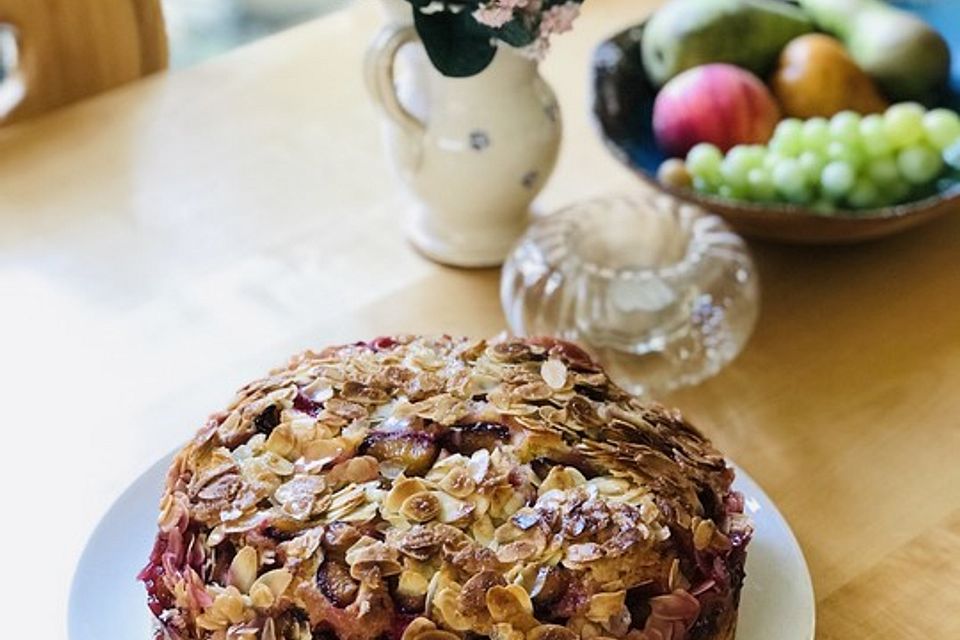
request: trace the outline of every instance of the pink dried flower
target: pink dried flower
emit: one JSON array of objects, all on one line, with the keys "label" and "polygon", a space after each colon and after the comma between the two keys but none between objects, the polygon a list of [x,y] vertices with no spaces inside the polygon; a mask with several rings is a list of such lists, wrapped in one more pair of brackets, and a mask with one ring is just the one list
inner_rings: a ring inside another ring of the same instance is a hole
[{"label": "pink dried flower", "polygon": [[[539,26],[537,39],[522,50],[523,54],[535,60],[542,60],[545,56],[549,49],[551,35],[563,33],[572,29],[572,24],[579,15],[580,7],[579,3],[571,1],[561,5],[552,6],[542,13]],[[541,9],[539,0],[528,0],[532,3],[537,3],[537,12]]]},{"label": "pink dried flower", "polygon": [[530,4],[531,0],[491,0],[479,8],[473,13],[474,18],[480,23],[493,28],[500,28],[511,20],[515,9],[522,9],[526,7]]},{"label": "pink dried flower", "polygon": [[572,24],[579,14],[580,8],[579,4],[575,2],[567,2],[567,3],[550,7],[543,15],[540,25],[540,37],[548,37],[553,34],[558,34],[566,32],[572,29]]},{"label": "pink dried flower", "polygon": [[511,20],[513,15],[513,9],[504,7],[497,4],[490,4],[479,8],[473,13],[474,18],[481,24],[494,28],[500,28]]},{"label": "pink dried flower", "polygon": [[516,5],[523,9],[524,13],[531,16],[539,13],[542,9],[543,0],[524,0],[522,4]]}]

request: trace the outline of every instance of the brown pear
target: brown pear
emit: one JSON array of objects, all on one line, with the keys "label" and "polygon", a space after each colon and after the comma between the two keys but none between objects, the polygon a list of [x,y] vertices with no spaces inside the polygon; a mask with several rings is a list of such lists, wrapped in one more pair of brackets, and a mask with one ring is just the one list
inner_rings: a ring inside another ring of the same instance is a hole
[{"label": "brown pear", "polygon": [[804,118],[818,116],[829,117],[842,110],[850,110],[863,114],[881,112],[889,105],[870,77],[854,62],[839,40],[827,35],[816,33],[801,36],[791,41],[780,54],[778,66],[771,79],[770,85],[786,116]]}]

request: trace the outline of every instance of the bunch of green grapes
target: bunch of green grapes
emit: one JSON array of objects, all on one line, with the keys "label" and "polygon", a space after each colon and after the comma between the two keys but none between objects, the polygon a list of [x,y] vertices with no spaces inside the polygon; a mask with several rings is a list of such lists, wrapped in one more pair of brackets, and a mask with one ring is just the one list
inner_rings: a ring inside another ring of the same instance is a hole
[{"label": "bunch of green grapes", "polygon": [[[806,205],[826,213],[842,208],[863,209],[902,203],[930,190],[949,167],[960,170],[960,115],[948,109],[926,110],[917,103],[901,103],[892,106],[883,114],[862,115],[849,111],[840,112],[831,118],[787,119],[780,121],[768,145],[737,145],[725,155],[714,145],[701,143],[691,149],[682,168],[678,160],[672,169],[687,175],[693,188],[699,192],[728,198],[760,202],[786,202]],[[663,174],[672,168],[665,165]]]}]

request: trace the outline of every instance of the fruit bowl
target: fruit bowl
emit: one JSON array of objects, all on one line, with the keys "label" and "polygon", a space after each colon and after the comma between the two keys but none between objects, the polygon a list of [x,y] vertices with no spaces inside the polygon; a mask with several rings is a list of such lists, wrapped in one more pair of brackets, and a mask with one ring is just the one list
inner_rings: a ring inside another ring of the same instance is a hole
[{"label": "fruit bowl", "polygon": [[[867,210],[849,211],[842,210],[826,215],[800,205],[757,203],[727,199],[663,185],[655,178],[658,167],[666,158],[655,142],[651,123],[656,90],[647,77],[640,55],[644,24],[626,29],[600,44],[593,57],[593,113],[600,133],[612,153],[646,182],[658,189],[699,205],[722,216],[742,234],[757,238],[799,244],[832,244],[853,243],[887,236],[915,226],[952,211],[960,211],[960,188],[904,204]],[[941,31],[955,52],[960,50],[960,5],[945,12],[959,15],[927,15],[927,19]],[[955,54],[951,83],[953,92],[946,105],[956,110],[960,104],[960,56]],[[937,5],[931,5],[930,14],[936,10]]]}]

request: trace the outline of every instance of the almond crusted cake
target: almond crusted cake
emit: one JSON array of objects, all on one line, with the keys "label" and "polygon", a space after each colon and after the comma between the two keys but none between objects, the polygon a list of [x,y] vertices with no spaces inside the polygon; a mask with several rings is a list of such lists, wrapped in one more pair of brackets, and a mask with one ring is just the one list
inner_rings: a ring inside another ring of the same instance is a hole
[{"label": "almond crusted cake", "polygon": [[488,637],[498,640],[568,640],[598,638],[637,640],[716,640],[733,638],[750,526],[742,512],[742,497],[731,490],[733,472],[712,445],[677,413],[639,401],[613,384],[583,349],[552,339],[473,341],[467,339],[398,337],[304,353],[268,377],[243,387],[226,411],[216,414],[175,459],[167,477],[155,546],[141,577],[162,635],[175,639],[330,640],[455,640]]}]

